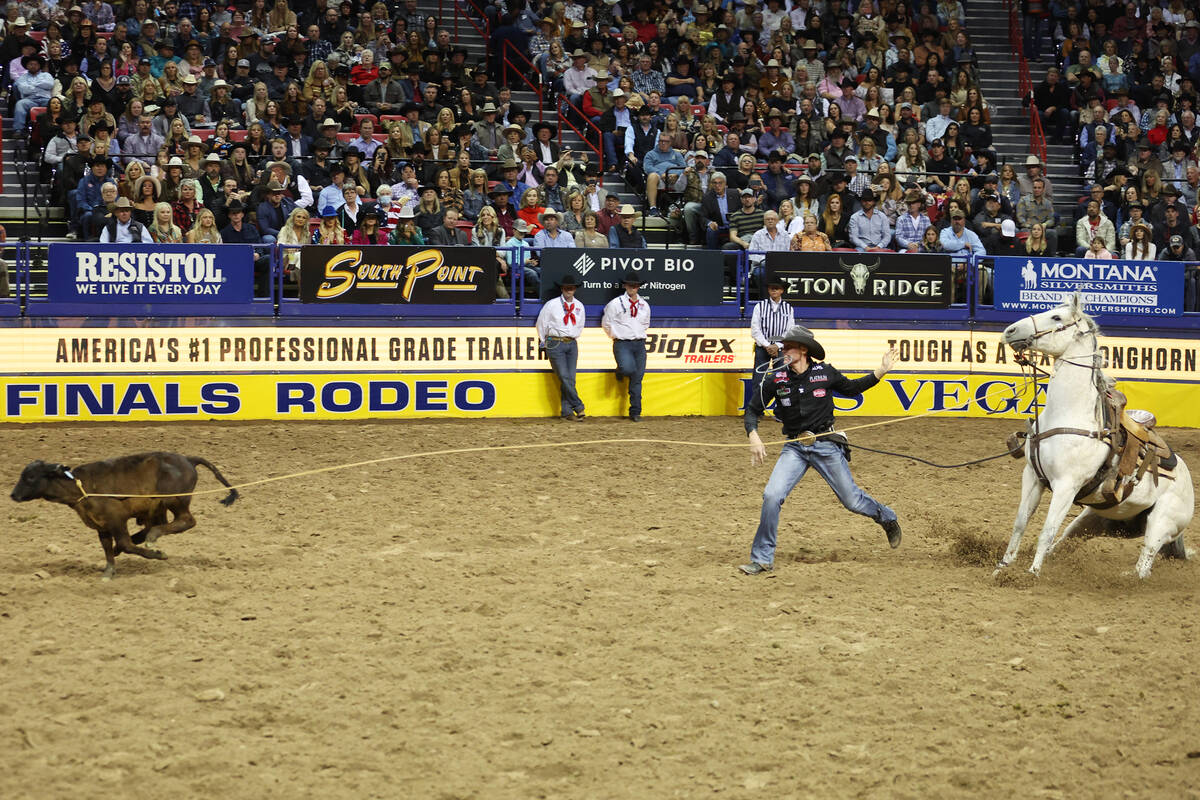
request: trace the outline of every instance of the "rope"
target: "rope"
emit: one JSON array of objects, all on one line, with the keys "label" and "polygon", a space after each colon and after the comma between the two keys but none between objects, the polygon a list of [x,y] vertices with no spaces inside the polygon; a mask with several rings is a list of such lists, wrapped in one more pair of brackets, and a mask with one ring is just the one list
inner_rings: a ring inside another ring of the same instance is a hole
[{"label": "rope", "polygon": [[[523,450],[615,444],[653,444],[713,448],[746,448],[746,442],[721,443],[642,438],[617,438],[562,442],[497,445],[455,448],[396,455],[311,469],[285,475],[265,478],[233,485],[197,491],[167,494],[87,494],[77,479],[77,485],[86,498],[148,499],[196,496],[229,492],[276,482],[336,471],[416,458],[508,450]],[[954,410],[946,407],[904,417],[898,417],[815,434],[814,439],[908,421]],[[914,456],[867,448],[859,445],[850,445],[864,450],[916,460],[935,467],[948,468],[973,464],[1002,457],[1008,453],[958,465],[939,465]],[[1025,382],[1019,392],[1014,386],[1002,387],[985,395],[985,400],[998,393],[1011,391],[1014,399],[1023,395],[1031,384]],[[793,440],[783,439],[763,443],[765,446],[783,445]]]},{"label": "rope", "polygon": [[987,462],[1012,455],[1009,451],[995,455],[970,461],[953,464],[940,464],[912,455],[871,448],[856,444],[848,443],[849,447],[870,452],[913,460],[936,468],[945,469],[959,468]]}]

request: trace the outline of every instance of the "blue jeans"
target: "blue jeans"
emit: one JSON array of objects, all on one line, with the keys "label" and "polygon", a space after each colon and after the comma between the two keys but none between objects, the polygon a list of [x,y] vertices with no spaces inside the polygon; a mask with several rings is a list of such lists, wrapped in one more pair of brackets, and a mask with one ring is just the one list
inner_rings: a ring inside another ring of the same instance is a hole
[{"label": "blue jeans", "polygon": [[[813,445],[804,445],[794,440],[785,444],[764,491],[760,520],[751,550],[751,560],[764,565],[773,564],[781,505],[811,465],[824,478],[847,510],[869,517],[881,524],[896,519],[895,512],[872,498],[855,484],[841,446],[827,439],[818,439]],[[813,518],[823,519],[825,514],[816,513]]]},{"label": "blue jeans", "polygon": [[[621,156],[618,155],[617,149],[616,134],[612,132],[603,132],[602,139],[604,154],[604,169],[622,166],[624,162],[623,151]],[[622,152],[624,146],[622,136]]]},{"label": "blue jeans", "polygon": [[705,228],[706,243],[707,249],[713,250],[721,248],[722,238],[727,239],[729,234],[729,228],[727,227],[720,227],[716,230],[706,227]]},{"label": "blue jeans", "polygon": [[628,378],[629,408],[629,415],[640,415],[642,410],[642,381],[646,366],[647,353],[645,340],[641,339],[632,340],[613,340],[613,351],[617,366],[617,378]]},{"label": "blue jeans", "polygon": [[561,400],[561,416],[567,417],[576,412],[580,413],[584,412],[584,406],[578,395],[575,384],[578,355],[578,341],[562,341],[548,338],[546,342],[546,353],[555,374],[560,382]]},{"label": "blue jeans", "polygon": [[28,116],[32,109],[38,107],[46,106],[49,98],[45,101],[33,99],[21,99],[17,101],[13,116],[13,130],[18,132],[24,130]]},{"label": "blue jeans", "polygon": [[1030,60],[1036,61],[1040,60],[1042,29],[1045,24],[1048,28],[1047,20],[1040,17],[1025,15],[1023,19],[1023,43],[1025,54]]}]

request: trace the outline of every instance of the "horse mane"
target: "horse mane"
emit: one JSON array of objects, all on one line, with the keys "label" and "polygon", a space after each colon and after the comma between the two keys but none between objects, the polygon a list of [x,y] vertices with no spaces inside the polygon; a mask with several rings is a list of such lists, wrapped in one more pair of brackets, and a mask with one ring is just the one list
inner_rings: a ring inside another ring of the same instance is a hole
[{"label": "horse mane", "polygon": [[1084,310],[1084,303],[1081,294],[1076,292],[1067,304],[1078,318],[1085,322],[1088,334],[1099,335],[1099,327],[1094,318]]}]

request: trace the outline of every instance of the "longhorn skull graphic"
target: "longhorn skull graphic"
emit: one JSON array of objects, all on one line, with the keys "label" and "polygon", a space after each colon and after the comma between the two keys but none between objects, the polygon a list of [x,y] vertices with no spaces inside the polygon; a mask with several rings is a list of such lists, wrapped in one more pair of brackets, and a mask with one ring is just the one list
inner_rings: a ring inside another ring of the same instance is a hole
[{"label": "longhorn skull graphic", "polygon": [[839,260],[839,267],[850,275],[855,292],[860,295],[865,293],[867,281],[870,276],[880,265],[882,259],[876,258],[873,264],[861,263],[846,264],[844,261]]}]

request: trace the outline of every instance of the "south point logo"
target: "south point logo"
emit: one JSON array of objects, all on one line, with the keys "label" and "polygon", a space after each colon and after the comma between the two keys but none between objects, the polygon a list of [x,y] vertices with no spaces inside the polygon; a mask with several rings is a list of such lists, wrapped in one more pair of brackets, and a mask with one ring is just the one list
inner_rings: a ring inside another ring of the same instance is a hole
[{"label": "south point logo", "polygon": [[479,290],[474,278],[484,270],[481,266],[465,265],[445,265],[441,251],[434,249],[421,250],[408,257],[402,264],[362,263],[362,251],[357,249],[340,252],[326,262],[324,279],[316,294],[317,299],[330,299],[338,297],[355,288],[392,290],[402,286],[401,295],[406,302],[411,300],[417,281],[432,276],[435,281],[431,289],[436,292],[474,292]]}]

